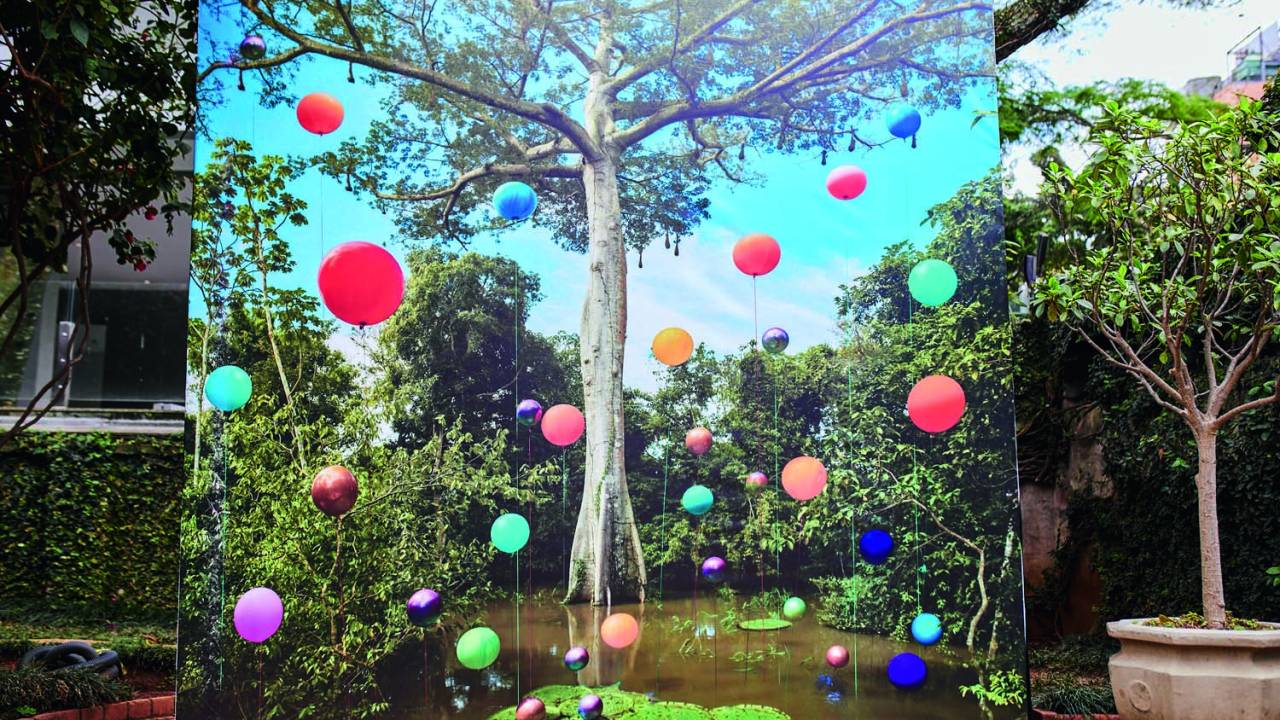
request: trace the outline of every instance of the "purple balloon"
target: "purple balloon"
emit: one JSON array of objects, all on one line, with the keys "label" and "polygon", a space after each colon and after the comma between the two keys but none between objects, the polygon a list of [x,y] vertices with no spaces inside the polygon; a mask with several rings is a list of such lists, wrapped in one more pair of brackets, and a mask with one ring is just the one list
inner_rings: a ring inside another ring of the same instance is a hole
[{"label": "purple balloon", "polygon": [[578,706],[578,713],[583,720],[596,720],[602,716],[604,707],[603,699],[593,693],[582,696]]},{"label": "purple balloon", "polygon": [[789,343],[789,335],[785,330],[779,327],[772,327],[765,331],[762,337],[762,344],[765,350],[771,353],[776,353],[781,352],[786,349]]},{"label": "purple balloon", "polygon": [[516,417],[519,424],[525,427],[531,427],[539,422],[543,414],[543,409],[541,405],[538,401],[531,399],[525,399],[518,404],[516,411]]},{"label": "purple balloon", "polygon": [[281,599],[273,590],[265,587],[255,587],[245,593],[238,599],[234,610],[233,619],[236,631],[243,639],[251,643],[262,643],[276,633],[282,622],[284,609]]},{"label": "purple balloon", "polygon": [[573,646],[564,655],[563,661],[567,669],[576,672],[580,671],[588,665],[590,658],[588,651],[585,647],[577,646]]},{"label": "purple balloon", "polygon": [[424,627],[433,623],[441,614],[443,602],[440,594],[431,589],[424,588],[418,590],[407,600],[406,607],[409,621],[416,626]]},{"label": "purple balloon", "polygon": [[701,567],[701,573],[707,580],[713,583],[718,583],[722,581],[727,567],[727,563],[724,559],[717,556],[711,556],[704,561]]},{"label": "purple balloon", "polygon": [[239,54],[244,58],[250,60],[258,60],[264,57],[266,53],[266,44],[262,37],[255,34],[249,34],[241,42],[239,46]]}]

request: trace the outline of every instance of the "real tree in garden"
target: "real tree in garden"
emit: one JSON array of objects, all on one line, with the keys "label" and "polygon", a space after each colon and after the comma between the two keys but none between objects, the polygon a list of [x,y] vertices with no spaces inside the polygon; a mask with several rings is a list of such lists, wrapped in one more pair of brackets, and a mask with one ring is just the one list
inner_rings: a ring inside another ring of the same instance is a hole
[{"label": "real tree in garden", "polygon": [[[989,5],[965,2],[928,3],[913,12],[871,1],[824,5],[763,0],[720,0],[681,4],[622,2],[585,6],[521,0],[499,3],[457,2],[411,21],[394,12],[353,15],[345,5],[310,5],[299,15],[299,3],[245,4],[267,34],[267,45],[280,51],[257,62],[211,65],[204,76],[221,67],[273,68],[305,55],[320,55],[388,74],[399,84],[389,121],[373,123],[366,143],[350,143],[320,158],[324,171],[385,206],[396,206],[408,234],[462,242],[492,225],[472,209],[485,204],[495,186],[517,178],[536,187],[540,208],[530,221],[553,229],[562,246],[587,253],[590,276],[581,319],[580,347],[587,427],[585,486],[569,563],[576,568],[566,599],[605,603],[607,598],[644,597],[645,571],[626,481],[622,384],[626,309],[626,251],[643,249],[660,234],[682,236],[705,216],[707,201],[700,196],[715,172],[737,181],[745,177],[747,150],[818,153],[853,140],[853,124],[876,117],[907,81],[937,102],[953,102],[966,81],[990,75],[991,68],[958,66],[954,45],[989,33]],[[492,63],[476,58],[475,46],[487,47]],[[675,35],[651,32],[655,24],[675,28]]]},{"label": "real tree in garden", "polygon": [[1208,627],[1224,628],[1226,617],[1217,511],[1217,442],[1219,432],[1238,415],[1280,401],[1280,377],[1246,388],[1243,378],[1271,340],[1280,318],[1280,122],[1255,102],[1245,101],[1237,108],[1210,119],[1173,126],[1113,106],[1089,138],[1101,148],[1094,161],[1078,173],[1053,166],[1050,173],[1060,230],[1076,263],[1042,281],[1036,289],[1035,312],[1069,323],[1106,361],[1130,374],[1162,408],[1184,420],[1194,438],[1198,453],[1197,488],[1203,613]]}]

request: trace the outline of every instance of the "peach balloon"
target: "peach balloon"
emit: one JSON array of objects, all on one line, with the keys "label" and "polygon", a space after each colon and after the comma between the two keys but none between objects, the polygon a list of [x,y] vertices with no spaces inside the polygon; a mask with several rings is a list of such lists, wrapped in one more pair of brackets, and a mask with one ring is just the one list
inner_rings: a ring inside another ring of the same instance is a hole
[{"label": "peach balloon", "polygon": [[554,445],[565,447],[574,443],[582,436],[585,426],[585,419],[582,413],[576,407],[566,404],[559,404],[550,408],[544,413],[540,427],[545,438]]},{"label": "peach balloon", "polygon": [[632,615],[625,613],[615,613],[606,618],[601,625],[600,634],[603,641],[612,648],[621,649],[631,645],[638,637],[640,628],[637,620]]},{"label": "peach balloon", "polygon": [[782,485],[785,491],[793,498],[799,501],[807,501],[821,494],[827,485],[827,471],[822,462],[815,458],[807,456],[800,456],[789,461],[782,471]]},{"label": "peach balloon", "polygon": [[693,339],[689,333],[681,328],[669,327],[658,332],[653,341],[651,348],[654,355],[658,360],[666,365],[674,367],[684,363],[691,357],[694,346]]},{"label": "peach balloon", "polygon": [[700,456],[708,452],[712,445],[713,441],[713,437],[710,431],[704,427],[695,427],[687,432],[685,439],[685,444],[687,449],[696,456]]}]

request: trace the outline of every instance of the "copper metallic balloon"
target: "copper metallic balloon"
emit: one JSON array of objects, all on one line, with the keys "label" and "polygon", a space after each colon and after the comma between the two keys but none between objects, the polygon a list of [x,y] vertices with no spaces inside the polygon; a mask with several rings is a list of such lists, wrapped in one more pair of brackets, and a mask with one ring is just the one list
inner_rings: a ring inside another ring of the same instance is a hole
[{"label": "copper metallic balloon", "polygon": [[334,465],[322,469],[314,478],[311,489],[312,499],[318,509],[330,516],[339,516],[349,511],[355,504],[358,494],[358,484],[352,473],[344,466]]}]

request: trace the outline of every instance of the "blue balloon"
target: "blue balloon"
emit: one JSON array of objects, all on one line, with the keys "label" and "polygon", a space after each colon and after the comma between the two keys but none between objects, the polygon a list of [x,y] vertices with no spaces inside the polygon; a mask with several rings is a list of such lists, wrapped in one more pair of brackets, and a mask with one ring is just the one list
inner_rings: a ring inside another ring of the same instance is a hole
[{"label": "blue balloon", "polygon": [[916,642],[925,646],[932,646],[940,640],[942,633],[942,622],[936,615],[929,613],[919,613],[911,623],[911,633]]},{"label": "blue balloon", "polygon": [[927,677],[927,667],[923,659],[912,653],[901,653],[890,660],[887,667],[887,671],[890,682],[896,687],[902,690],[912,690],[917,689],[923,685]]},{"label": "blue balloon", "polygon": [[892,107],[886,117],[886,124],[890,133],[896,137],[905,139],[914,136],[918,131],[922,123],[922,119],[918,111],[911,105],[902,104]]},{"label": "blue balloon", "polygon": [[859,550],[864,559],[872,565],[881,565],[887,560],[894,548],[894,541],[886,531],[874,529],[863,534],[859,540]]},{"label": "blue balloon", "polygon": [[234,365],[226,365],[218,368],[211,372],[206,379],[204,388],[205,396],[214,407],[224,412],[234,411],[244,406],[248,401],[252,392],[252,380],[244,370]]},{"label": "blue balloon", "polygon": [[505,183],[498,187],[493,196],[493,203],[499,214],[504,218],[510,221],[520,221],[526,219],[532,215],[537,205],[537,197],[535,191],[527,184],[515,181]]}]

